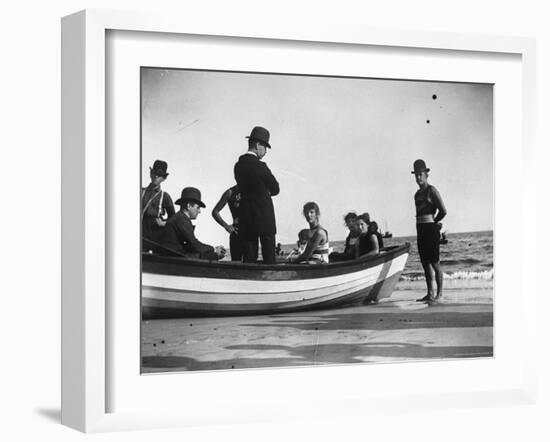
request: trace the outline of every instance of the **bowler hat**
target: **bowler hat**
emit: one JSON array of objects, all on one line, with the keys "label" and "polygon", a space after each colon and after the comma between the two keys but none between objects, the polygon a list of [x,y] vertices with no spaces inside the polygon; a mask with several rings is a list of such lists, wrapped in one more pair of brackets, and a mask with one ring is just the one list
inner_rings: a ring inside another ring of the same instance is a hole
[{"label": "bowler hat", "polygon": [[182,190],[180,199],[174,202],[177,205],[182,205],[186,201],[191,201],[197,203],[204,208],[207,206],[201,201],[201,193],[199,189],[192,187],[187,187]]},{"label": "bowler hat", "polygon": [[431,169],[427,168],[425,163],[424,160],[420,159],[419,159],[414,162],[413,167],[414,170],[410,173],[414,174],[422,172],[429,172],[430,170]]},{"label": "bowler hat", "polygon": [[252,130],[250,135],[244,138],[248,138],[264,143],[268,148],[272,148],[271,147],[269,143],[270,134],[268,130],[260,126],[255,126]]},{"label": "bowler hat", "polygon": [[156,160],[154,163],[152,169],[150,166],[150,170],[154,175],[164,177],[166,178],[169,174],[168,172],[167,174],[167,163],[164,161],[160,160]]}]

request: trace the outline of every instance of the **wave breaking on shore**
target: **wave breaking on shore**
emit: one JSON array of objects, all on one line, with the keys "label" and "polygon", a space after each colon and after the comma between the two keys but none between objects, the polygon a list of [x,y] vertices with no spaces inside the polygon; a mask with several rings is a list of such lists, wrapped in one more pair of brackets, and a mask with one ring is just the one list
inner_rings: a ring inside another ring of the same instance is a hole
[{"label": "wave breaking on shore", "polygon": [[[460,271],[449,273],[444,273],[443,276],[445,280],[494,280],[494,269],[483,271]],[[421,281],[425,280],[424,273],[416,272],[412,272],[407,274],[402,274],[399,281]]]}]

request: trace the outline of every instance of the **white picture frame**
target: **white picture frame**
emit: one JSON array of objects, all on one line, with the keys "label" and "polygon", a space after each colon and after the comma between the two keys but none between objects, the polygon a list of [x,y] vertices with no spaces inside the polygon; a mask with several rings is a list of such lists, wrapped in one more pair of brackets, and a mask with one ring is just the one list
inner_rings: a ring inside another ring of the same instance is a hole
[{"label": "white picture frame", "polygon": [[[515,367],[508,383],[486,389],[475,387],[470,391],[439,391],[437,386],[423,394],[415,393],[370,396],[360,391],[353,395],[330,393],[325,397],[313,394],[307,399],[308,407],[285,405],[283,399],[259,408],[253,401],[254,391],[245,394],[228,410],[223,399],[216,404],[203,403],[193,409],[182,407],[153,407],[149,410],[109,411],[109,393],[113,386],[108,375],[112,361],[108,339],[112,315],[108,298],[109,282],[108,265],[109,223],[108,166],[106,123],[107,115],[106,36],[109,31],[161,33],[165,35],[202,35],[229,38],[261,39],[346,45],[367,45],[381,48],[424,49],[434,51],[470,52],[483,59],[484,54],[506,54],[521,57],[521,144],[519,153],[526,182],[520,191],[522,202],[520,230],[526,236],[526,220],[535,219],[536,193],[526,189],[535,189],[534,159],[535,41],[527,38],[365,29],[323,24],[304,27],[280,23],[276,27],[246,20],[218,23],[195,17],[173,17],[94,10],[87,10],[63,18],[62,25],[62,296],[62,424],[86,432],[259,421],[263,420],[355,414],[360,415],[376,411],[393,412],[407,409],[407,403],[414,403],[416,409],[444,408],[497,405],[501,403],[533,403],[535,388],[535,370],[534,363],[535,303],[529,303],[525,296],[518,302],[523,314],[516,325],[525,345],[518,357],[521,367]],[[264,370],[259,373],[236,372],[231,380],[243,386],[253,376],[261,384],[271,374]],[[534,254],[536,244],[524,241],[520,251],[521,264],[526,267],[527,256]],[[278,377],[304,379],[304,369],[277,370]],[[523,279],[516,281],[522,293],[536,293],[533,280]],[[224,379],[205,372],[193,380],[200,383],[209,375],[216,385]],[[322,376],[334,376],[342,367],[329,367]],[[365,368],[353,367],[355,375]],[[423,370],[416,364],[415,373]],[[501,222],[497,214],[496,226]]]}]

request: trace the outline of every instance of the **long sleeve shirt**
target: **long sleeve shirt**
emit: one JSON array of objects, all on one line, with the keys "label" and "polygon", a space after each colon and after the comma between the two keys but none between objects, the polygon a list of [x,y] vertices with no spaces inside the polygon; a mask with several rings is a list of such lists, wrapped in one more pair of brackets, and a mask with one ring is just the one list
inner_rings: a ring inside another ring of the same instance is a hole
[{"label": "long sleeve shirt", "polygon": [[156,219],[160,217],[172,217],[175,213],[174,205],[170,196],[168,193],[161,190],[160,186],[154,186],[150,183],[147,187],[142,189],[142,237],[149,239],[155,239],[161,227],[156,223]]},{"label": "long sleeve shirt", "polygon": [[162,246],[192,258],[215,260],[219,259],[212,246],[201,242],[195,237],[194,230],[195,228],[186,214],[181,210],[172,217],[169,218],[164,228],[160,242]]}]

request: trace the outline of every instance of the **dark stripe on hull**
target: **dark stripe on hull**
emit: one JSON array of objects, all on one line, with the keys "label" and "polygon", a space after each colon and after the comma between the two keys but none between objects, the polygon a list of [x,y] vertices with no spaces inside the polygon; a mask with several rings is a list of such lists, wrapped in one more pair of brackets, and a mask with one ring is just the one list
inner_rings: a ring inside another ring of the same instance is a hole
[{"label": "dark stripe on hull", "polygon": [[398,273],[373,285],[334,299],[324,301],[320,300],[314,300],[310,303],[301,303],[297,305],[288,305],[292,303],[256,304],[246,304],[240,305],[218,304],[186,303],[178,301],[162,301],[143,299],[142,318],[146,320],[151,319],[192,317],[233,316],[258,315],[306,311],[363,305],[371,301],[376,301],[390,296],[401,274],[399,271]]},{"label": "dark stripe on hull", "polygon": [[329,264],[282,264],[270,265],[196,260],[147,254],[142,254],[142,272],[155,274],[181,276],[187,276],[201,278],[215,278],[249,280],[267,280],[280,281],[329,277],[343,274],[352,273],[390,261],[408,252],[411,244],[407,243],[401,246],[389,248],[378,256],[361,258],[351,261],[338,262]]}]

